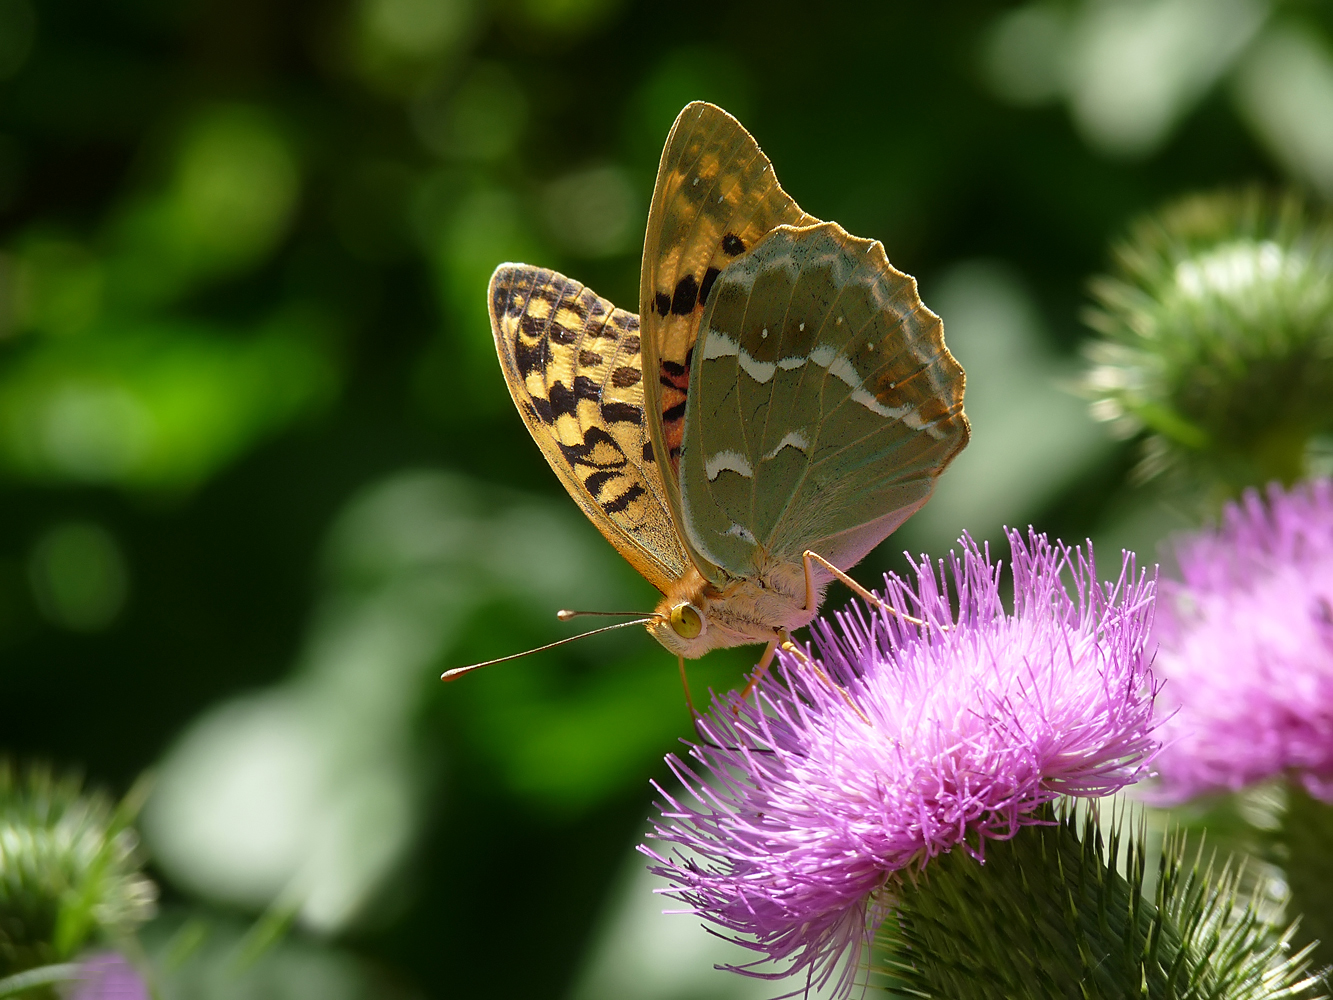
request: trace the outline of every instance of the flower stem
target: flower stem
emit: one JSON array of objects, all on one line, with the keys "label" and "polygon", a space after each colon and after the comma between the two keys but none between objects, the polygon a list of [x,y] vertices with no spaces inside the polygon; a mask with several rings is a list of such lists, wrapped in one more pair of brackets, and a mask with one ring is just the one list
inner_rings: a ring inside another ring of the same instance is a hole
[{"label": "flower stem", "polygon": [[1283,867],[1290,893],[1289,916],[1301,918],[1293,939],[1300,945],[1313,944],[1312,961],[1316,967],[1333,966],[1333,807],[1313,797],[1294,781],[1288,789],[1286,810],[1280,826],[1273,834],[1278,850],[1274,852],[1276,861]]}]

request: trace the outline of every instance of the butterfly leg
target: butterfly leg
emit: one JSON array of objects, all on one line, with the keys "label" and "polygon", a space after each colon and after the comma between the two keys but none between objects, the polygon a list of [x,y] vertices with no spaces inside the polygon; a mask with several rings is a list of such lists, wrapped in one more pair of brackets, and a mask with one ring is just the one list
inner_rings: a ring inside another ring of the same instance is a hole
[{"label": "butterfly leg", "polygon": [[683,655],[678,655],[679,671],[681,681],[687,706],[692,722],[697,725],[697,714],[694,707],[687,678],[685,659]]},{"label": "butterfly leg", "polygon": [[834,682],[821,667],[818,663],[811,659],[809,655],[787,636],[783,642],[781,648],[796,658],[801,665],[812,672],[815,676],[829,688],[838,693],[845,704],[857,714],[866,725],[872,725],[869,719],[861,709],[852,699],[845,689]]},{"label": "butterfly leg", "polygon": [[[772,640],[768,643],[762,656],[750,680],[742,692],[741,698],[742,702],[751,695],[766,675],[778,648],[779,642],[789,640],[784,631],[780,638]],[[739,709],[733,710],[738,713]]]},{"label": "butterfly leg", "polygon": [[878,607],[903,620],[919,626],[928,625],[925,621],[903,613],[887,604],[870,591],[863,587],[846,573],[830,562],[811,550],[806,550],[803,554],[806,588],[806,604],[804,610],[811,611],[817,609],[817,602],[811,562],[818,562],[855,593],[872,606]]}]

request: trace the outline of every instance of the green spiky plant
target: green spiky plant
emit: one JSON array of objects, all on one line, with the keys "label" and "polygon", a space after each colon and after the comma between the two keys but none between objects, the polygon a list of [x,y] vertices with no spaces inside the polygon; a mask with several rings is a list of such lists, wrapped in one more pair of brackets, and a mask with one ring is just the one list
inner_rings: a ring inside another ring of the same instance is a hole
[{"label": "green spiky plant", "polygon": [[1121,822],[1105,840],[1095,817],[1048,811],[1048,825],[1026,827],[1010,840],[987,845],[984,864],[960,850],[935,859],[925,870],[895,887],[894,916],[883,925],[877,942],[894,995],[955,1000],[1046,1000],[1050,998],[1115,998],[1269,1000],[1320,995],[1320,982],[1307,974],[1309,949],[1291,952],[1292,929],[1277,932],[1262,920],[1256,904],[1239,899],[1240,871],[1228,863],[1217,869],[1199,850],[1188,856],[1183,836],[1167,838],[1151,889],[1145,893],[1147,866],[1144,830],[1125,838]]},{"label": "green spiky plant", "polygon": [[1174,465],[1202,472],[1225,493],[1276,479],[1289,484],[1310,472],[1310,461],[1333,432],[1333,219],[1306,206],[1298,197],[1251,190],[1185,197],[1135,224],[1126,239],[1114,248],[1112,273],[1091,282],[1095,304],[1086,319],[1101,336],[1089,349],[1093,365],[1084,382],[1095,415],[1125,437],[1143,433],[1146,447],[1140,473],[1148,477]]},{"label": "green spiky plant", "polygon": [[1285,805],[1278,824],[1263,832],[1264,857],[1282,871],[1289,892],[1288,911],[1301,917],[1295,939],[1298,943],[1311,945],[1313,962],[1321,968],[1333,968],[1333,807],[1313,797],[1299,784],[1292,782],[1286,786]]},{"label": "green spiky plant", "polygon": [[142,874],[137,837],[131,824],[141,797],[133,793],[118,806],[103,794],[83,791],[78,777],[57,775],[44,765],[21,769],[0,760],[0,996],[17,995],[32,998],[55,995],[53,983],[69,977],[64,966],[86,948],[101,944],[126,947],[136,927],[152,914],[156,893],[153,883]]}]

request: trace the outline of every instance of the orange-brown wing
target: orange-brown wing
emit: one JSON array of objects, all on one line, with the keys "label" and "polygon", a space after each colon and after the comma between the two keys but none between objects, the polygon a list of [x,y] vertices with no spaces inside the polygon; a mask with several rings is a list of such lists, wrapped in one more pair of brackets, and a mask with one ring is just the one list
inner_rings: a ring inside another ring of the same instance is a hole
[{"label": "orange-brown wing", "polygon": [[671,515],[645,420],[638,316],[615,307],[580,284],[548,269],[508,263],[498,266],[490,282],[489,303],[493,337],[510,392],[532,436],[567,490],[606,538],[660,591],[683,574],[689,563]]},{"label": "orange-brown wing", "polygon": [[779,186],[770,162],[744,127],[724,110],[704,102],[691,103],[680,113],[666,141],[649,214],[641,274],[640,299],[644,369],[648,374],[646,395],[650,436],[659,446],[659,460],[674,515],[680,516],[677,481],[691,355],[706,300],[717,277],[725,267],[779,225],[808,225],[821,221],[803,211]]}]

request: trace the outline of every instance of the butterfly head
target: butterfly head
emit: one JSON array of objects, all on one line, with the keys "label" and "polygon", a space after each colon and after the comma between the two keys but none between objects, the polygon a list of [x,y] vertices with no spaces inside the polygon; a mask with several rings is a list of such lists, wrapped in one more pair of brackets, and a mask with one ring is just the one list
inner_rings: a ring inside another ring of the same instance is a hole
[{"label": "butterfly head", "polygon": [[720,646],[731,645],[713,613],[712,604],[722,595],[692,566],[680,579],[672,582],[663,598],[656,607],[653,619],[645,624],[655,639],[670,651],[688,658],[697,658]]},{"label": "butterfly head", "polygon": [[649,632],[665,647],[671,652],[683,655],[687,658],[696,658],[715,648],[719,636],[715,634],[716,629],[711,629],[706,600],[692,601],[667,598],[658,607],[655,619],[646,624]]}]

